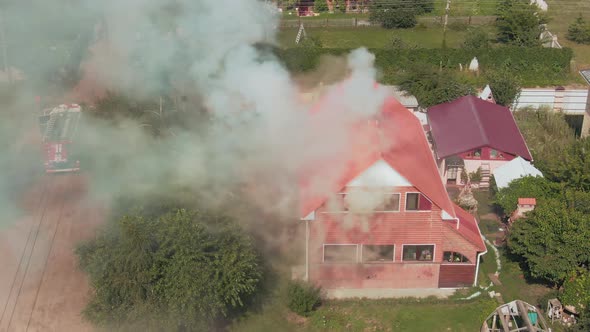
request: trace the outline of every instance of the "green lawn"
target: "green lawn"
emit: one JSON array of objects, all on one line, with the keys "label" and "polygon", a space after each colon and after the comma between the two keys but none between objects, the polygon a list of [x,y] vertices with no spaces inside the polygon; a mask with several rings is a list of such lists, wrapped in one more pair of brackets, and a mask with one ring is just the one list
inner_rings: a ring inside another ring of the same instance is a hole
[{"label": "green lawn", "polygon": [[495,309],[496,304],[488,298],[481,297],[475,300],[466,301],[462,300],[410,299],[386,300],[352,300],[330,301],[326,302],[307,319],[299,318],[292,314],[282,305],[276,304],[259,313],[250,315],[234,324],[230,330],[235,331],[255,332],[262,331],[434,331],[462,331],[469,332],[478,330],[483,319]]},{"label": "green lawn", "polygon": [[590,1],[586,0],[569,1],[566,5],[556,0],[548,0],[548,13],[550,20],[548,27],[551,32],[557,35],[559,41],[562,46],[572,48],[574,51],[576,63],[580,68],[590,68],[590,45],[585,45],[577,44],[566,39],[568,27],[576,18],[580,13],[588,22],[590,19]]},{"label": "green lawn", "polygon": [[[434,27],[430,28],[398,29],[390,30],[377,27],[351,28],[310,28],[306,29],[307,35],[319,38],[322,42],[324,48],[354,48],[364,46],[370,48],[384,48],[389,46],[394,36],[398,37],[410,44],[423,48],[440,48],[442,45],[442,29]],[[282,47],[294,47],[297,33],[297,29],[284,29],[279,32],[278,37],[279,42]],[[463,31],[457,31],[447,30],[447,45],[450,47],[459,47],[463,42],[466,33]]]}]

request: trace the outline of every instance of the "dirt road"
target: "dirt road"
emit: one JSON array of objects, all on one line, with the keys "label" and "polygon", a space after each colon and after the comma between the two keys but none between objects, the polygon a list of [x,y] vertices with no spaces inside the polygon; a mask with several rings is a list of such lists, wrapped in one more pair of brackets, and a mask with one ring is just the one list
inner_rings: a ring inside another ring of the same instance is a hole
[{"label": "dirt road", "polygon": [[85,199],[86,185],[83,175],[79,174],[47,175],[30,190],[23,203],[26,215],[6,229],[0,229],[0,331],[89,331],[93,328],[81,319],[80,312],[87,301],[89,288],[87,279],[77,266],[77,261],[73,251],[78,242],[93,235],[97,225],[101,223],[104,214],[102,209]]}]

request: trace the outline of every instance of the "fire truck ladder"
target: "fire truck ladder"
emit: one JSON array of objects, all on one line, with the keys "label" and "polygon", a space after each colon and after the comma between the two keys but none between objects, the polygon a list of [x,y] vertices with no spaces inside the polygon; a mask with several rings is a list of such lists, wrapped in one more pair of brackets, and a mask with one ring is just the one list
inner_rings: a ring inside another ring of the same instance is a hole
[{"label": "fire truck ladder", "polygon": [[50,117],[47,123],[44,134],[43,139],[44,142],[47,141],[48,137],[50,136],[54,126],[57,119],[57,114],[50,114]]}]

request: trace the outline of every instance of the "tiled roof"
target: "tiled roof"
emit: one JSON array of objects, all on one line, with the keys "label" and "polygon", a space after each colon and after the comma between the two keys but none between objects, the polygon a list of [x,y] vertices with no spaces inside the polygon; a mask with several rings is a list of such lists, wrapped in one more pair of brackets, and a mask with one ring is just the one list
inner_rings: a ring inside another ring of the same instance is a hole
[{"label": "tiled roof", "polygon": [[534,198],[518,198],[518,205],[536,205],[536,199]]},{"label": "tiled roof", "polygon": [[[424,132],[419,120],[393,97],[388,97],[385,102],[380,115],[371,121],[359,122],[352,126],[350,130],[350,146],[349,153],[333,156],[309,166],[301,175],[300,188],[301,217],[305,217],[320,206],[326,201],[328,194],[338,192],[350,181],[381,158],[431,200],[435,204],[454,217],[454,209],[443,184]],[[321,113],[322,105],[321,100],[313,112],[315,116]],[[323,181],[322,190],[314,190],[315,185]]]}]

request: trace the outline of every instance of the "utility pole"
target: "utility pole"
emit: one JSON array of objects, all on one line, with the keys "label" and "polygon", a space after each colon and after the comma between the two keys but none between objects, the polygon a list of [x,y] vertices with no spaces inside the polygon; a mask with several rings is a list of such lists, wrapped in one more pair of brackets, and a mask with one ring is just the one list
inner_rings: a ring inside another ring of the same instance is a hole
[{"label": "utility pole", "polygon": [[443,49],[446,48],[446,32],[448,21],[448,16],[450,9],[451,0],[447,0],[446,5],[444,21],[443,26]]},{"label": "utility pole", "polygon": [[7,42],[6,42],[4,26],[3,13],[1,9],[0,12],[0,42],[2,45],[3,64],[4,70],[7,76],[8,82],[12,84],[12,74],[10,68],[8,67],[7,54]]},{"label": "utility pole", "polygon": [[448,22],[448,16],[450,9],[451,0],[447,0],[446,5],[444,21],[443,28],[443,32],[446,32],[446,30]]}]

